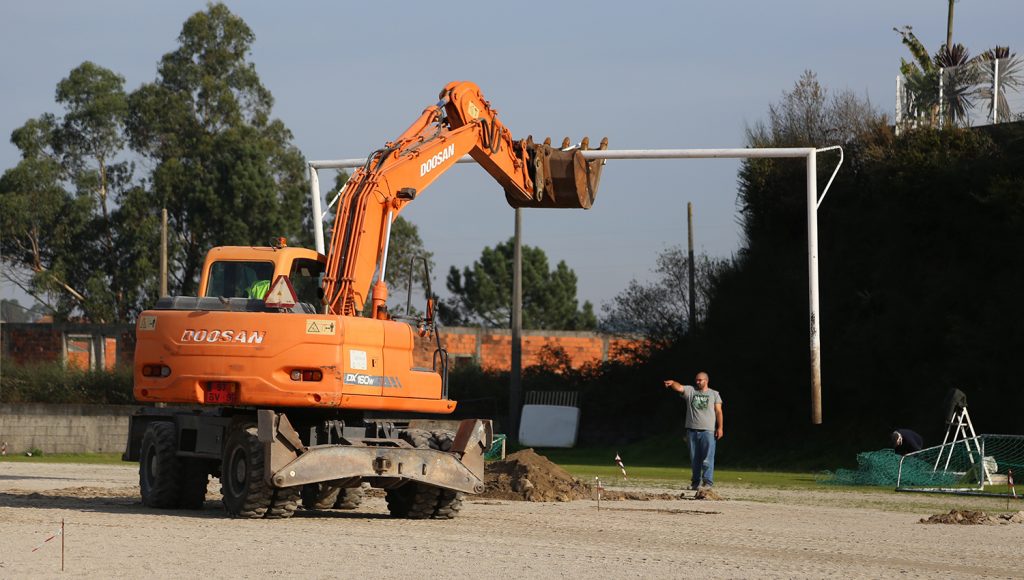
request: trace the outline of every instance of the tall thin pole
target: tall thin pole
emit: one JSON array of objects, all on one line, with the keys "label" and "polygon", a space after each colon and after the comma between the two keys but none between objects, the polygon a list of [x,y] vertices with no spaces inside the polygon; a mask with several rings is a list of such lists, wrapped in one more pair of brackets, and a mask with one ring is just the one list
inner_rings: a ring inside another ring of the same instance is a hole
[{"label": "tall thin pole", "polygon": [[948,0],[947,30],[946,39],[946,44],[947,50],[951,50],[952,48],[953,27],[954,17],[954,5],[956,0]]},{"label": "tall thin pole", "polygon": [[515,208],[515,217],[514,251],[511,334],[511,358],[509,404],[509,424],[512,438],[518,442],[518,428],[521,400],[521,373],[522,353],[521,349],[522,311],[522,264],[521,241],[521,208]]},{"label": "tall thin pole", "polygon": [[168,216],[166,208],[162,208],[161,235],[160,264],[160,297],[168,296]]},{"label": "tall thin pole", "polygon": [[817,208],[818,204],[816,166],[816,151],[812,149],[808,152],[806,164],[808,240],[809,280],[810,323],[810,358],[812,376],[811,397],[811,422],[816,425],[822,423],[821,390],[820,328],[819,309],[817,222]]},{"label": "tall thin pole", "polygon": [[939,129],[943,127],[944,109],[944,68],[940,68],[939,85],[939,92],[938,115],[939,115],[938,122]]},{"label": "tall thin pole", "polygon": [[994,61],[993,88],[993,100],[992,104],[993,116],[993,124],[998,124],[998,100],[999,82],[998,84],[999,76],[999,60],[997,57]]},{"label": "tall thin pole", "polygon": [[689,329],[690,333],[696,332],[697,327],[696,302],[695,279],[695,263],[694,244],[693,221],[693,207],[692,202],[687,202],[688,236],[689,287],[688,291],[689,301]]}]

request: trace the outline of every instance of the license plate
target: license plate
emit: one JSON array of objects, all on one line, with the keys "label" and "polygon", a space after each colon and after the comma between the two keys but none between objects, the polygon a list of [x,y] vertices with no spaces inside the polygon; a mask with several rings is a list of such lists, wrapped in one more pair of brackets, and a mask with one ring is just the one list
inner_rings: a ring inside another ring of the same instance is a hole
[{"label": "license plate", "polygon": [[212,404],[230,404],[236,401],[236,383],[208,383],[205,392],[205,403]]}]

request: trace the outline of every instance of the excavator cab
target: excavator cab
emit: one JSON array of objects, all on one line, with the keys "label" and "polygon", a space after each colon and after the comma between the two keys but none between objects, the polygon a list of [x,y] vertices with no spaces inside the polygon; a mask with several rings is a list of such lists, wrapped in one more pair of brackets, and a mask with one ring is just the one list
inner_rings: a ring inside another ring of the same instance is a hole
[{"label": "excavator cab", "polygon": [[[570,147],[568,138],[564,139],[561,148],[553,148],[549,138],[542,144],[536,144],[531,137],[514,143],[515,154],[525,161],[535,189],[533,199],[524,198],[518,191],[506,188],[506,198],[511,207],[589,209],[594,202],[604,162],[600,160],[586,160],[581,153],[589,149],[589,138],[584,138],[578,147]],[[601,143],[599,150],[607,149],[608,141],[606,137]]]}]

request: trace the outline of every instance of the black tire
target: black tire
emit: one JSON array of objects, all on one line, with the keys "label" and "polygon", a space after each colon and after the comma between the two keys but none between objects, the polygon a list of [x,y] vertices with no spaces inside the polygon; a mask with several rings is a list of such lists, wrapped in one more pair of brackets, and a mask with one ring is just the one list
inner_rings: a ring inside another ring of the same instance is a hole
[{"label": "black tire", "polygon": [[[442,489],[439,494],[437,503],[431,517],[438,519],[453,519],[461,510],[463,503],[464,493],[452,490]],[[432,434],[433,447],[442,451],[450,451],[454,442],[455,434],[448,431],[434,431]]]},{"label": "black tire", "polygon": [[144,434],[141,446],[139,476],[142,503],[148,507],[159,508],[174,508],[178,506],[182,488],[182,472],[179,458],[176,455],[176,428],[174,422],[157,421],[149,424]]},{"label": "black tire", "polygon": [[461,510],[463,503],[464,493],[451,490],[445,489],[441,490],[432,517],[436,519],[452,519],[456,517]]},{"label": "black tire", "polygon": [[427,519],[433,516],[441,489],[437,487],[415,482],[408,482],[400,487],[387,490],[386,495],[386,500],[390,514],[394,517],[413,519]]},{"label": "black tire", "polygon": [[[432,517],[436,509],[441,488],[417,482],[411,481],[399,487],[386,490],[386,500],[390,514],[394,517],[414,519],[426,519]],[[430,432],[422,430],[410,429],[401,432],[399,436],[418,448],[432,448],[436,444]]]},{"label": "black tire", "polygon": [[182,483],[178,506],[183,509],[202,509],[205,502],[209,480],[210,465],[205,461],[197,459],[182,459]]},{"label": "black tire", "polygon": [[407,429],[399,433],[399,437],[405,440],[417,448],[424,448],[437,449],[437,444],[433,434],[429,431],[417,429]]},{"label": "black tire", "polygon": [[295,512],[299,504],[302,486],[294,486],[292,487],[280,488],[274,489],[270,504],[263,517],[267,519],[286,519],[291,517]]},{"label": "black tire", "polygon": [[323,510],[333,508],[340,494],[341,488],[331,482],[323,482],[304,485],[302,488],[301,495],[302,506],[308,510]]},{"label": "black tire", "polygon": [[264,480],[264,456],[263,445],[258,441],[256,425],[246,424],[237,427],[231,432],[227,440],[221,466],[221,490],[225,509],[230,516],[246,518],[261,518],[266,514],[274,496],[273,491]]},{"label": "black tire", "polygon": [[350,510],[358,508],[361,504],[364,497],[364,492],[362,486],[351,488],[344,488],[340,489],[333,506],[335,509]]}]

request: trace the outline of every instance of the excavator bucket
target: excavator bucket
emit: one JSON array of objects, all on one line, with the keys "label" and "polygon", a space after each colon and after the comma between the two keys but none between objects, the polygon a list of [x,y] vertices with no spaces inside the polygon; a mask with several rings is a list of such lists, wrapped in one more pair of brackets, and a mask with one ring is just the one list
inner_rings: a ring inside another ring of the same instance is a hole
[{"label": "excavator bucket", "polygon": [[[589,209],[595,199],[603,166],[603,160],[585,160],[581,152],[589,149],[589,140],[585,137],[579,147],[568,149],[568,139],[564,140],[562,149],[550,147],[550,140],[546,140],[544,144],[535,144],[530,136],[525,140],[515,143],[520,157],[525,157],[535,191],[532,199],[525,198],[518,192],[506,189],[506,198],[511,207],[558,208],[576,208]],[[606,149],[608,142],[606,137],[601,143],[600,149]]]}]

